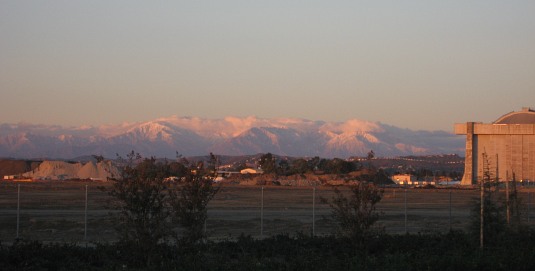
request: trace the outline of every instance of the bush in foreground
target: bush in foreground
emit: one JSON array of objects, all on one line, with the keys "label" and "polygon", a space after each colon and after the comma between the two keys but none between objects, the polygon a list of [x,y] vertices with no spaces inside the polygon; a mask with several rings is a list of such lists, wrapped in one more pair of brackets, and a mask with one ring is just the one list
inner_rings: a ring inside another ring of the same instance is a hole
[{"label": "bush in foreground", "polygon": [[172,270],[535,270],[535,250],[531,249],[535,241],[535,231],[529,230],[519,234],[512,233],[492,247],[481,249],[465,232],[451,232],[447,234],[417,235],[381,235],[367,240],[367,244],[359,250],[355,250],[349,239],[331,236],[314,238],[306,236],[292,237],[281,235],[259,240],[244,236],[237,239],[196,245],[193,249],[167,245],[161,245],[154,253],[151,264],[139,260],[129,247],[121,244],[104,244],[88,247],[71,244],[44,244],[37,242],[18,242],[10,246],[0,246],[0,265],[3,270]]}]

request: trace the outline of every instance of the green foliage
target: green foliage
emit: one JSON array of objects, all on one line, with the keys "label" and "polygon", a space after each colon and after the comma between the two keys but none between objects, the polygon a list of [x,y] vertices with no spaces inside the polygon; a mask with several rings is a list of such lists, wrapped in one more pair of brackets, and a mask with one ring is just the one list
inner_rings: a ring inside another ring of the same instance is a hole
[{"label": "green foliage", "polygon": [[178,162],[172,162],[168,164],[169,168],[169,172],[170,176],[176,177],[179,178],[184,177],[190,174],[190,170],[187,166],[182,163]]},{"label": "green foliage", "polygon": [[373,159],[375,158],[375,154],[373,150],[370,150],[367,154],[367,155],[366,159],[369,160]]},{"label": "green foliage", "polygon": [[92,157],[97,161],[95,162],[99,163],[105,160],[105,158],[101,155],[92,155]]},{"label": "green foliage", "polygon": [[266,153],[261,156],[259,160],[259,165],[265,174],[289,175],[298,174],[303,174],[317,170],[327,174],[346,174],[355,171],[359,168],[357,162],[344,160],[339,158],[328,159],[324,159],[317,157],[307,160],[302,158],[294,159],[277,159],[272,153]]},{"label": "green foliage", "polygon": [[215,187],[211,179],[196,175],[189,175],[184,183],[173,186],[169,191],[170,200],[170,204],[172,211],[173,220],[181,225],[185,231],[183,235],[183,241],[190,244],[199,241],[206,237],[204,231],[204,225],[207,218],[207,206],[210,201],[215,195],[219,191],[219,187]]},{"label": "green foliage", "polygon": [[130,247],[122,244],[97,244],[93,246],[84,246],[73,244],[45,244],[32,241],[15,243],[9,246],[0,246],[0,269],[5,270],[535,270],[535,252],[532,248],[535,238],[535,230],[526,230],[499,240],[494,248],[481,250],[471,241],[468,234],[454,231],[446,234],[416,235],[381,235],[367,240],[367,245],[355,250],[349,239],[330,236],[318,237],[278,235],[260,240],[247,236],[242,236],[237,239],[208,243],[195,250],[164,244],[156,248],[156,255],[151,265],[140,260],[139,254]]},{"label": "green foliage", "polygon": [[499,206],[497,203],[497,199],[499,184],[498,180],[493,180],[493,176],[490,167],[490,163],[487,154],[483,152],[483,175],[479,186],[481,195],[480,198],[474,200],[473,207],[471,211],[471,222],[469,227],[469,231],[475,240],[476,235],[482,249],[485,246],[493,245],[501,238],[505,231],[507,222],[504,215],[504,206]]},{"label": "green foliage", "polygon": [[[484,241],[485,245],[492,245],[505,233],[506,227],[506,222],[502,206],[498,206],[495,201],[492,200],[491,197],[484,197],[484,212],[483,217],[484,225],[483,223]],[[469,231],[473,237],[480,238],[481,221],[481,217],[480,213],[481,209],[481,202],[479,198],[474,201],[473,207],[471,211],[471,218],[470,222]]]},{"label": "green foliage", "polygon": [[335,158],[331,160],[327,160],[325,165],[324,166],[323,170],[327,173],[332,174],[346,174],[356,170],[356,165],[354,162],[350,162],[339,158]]},{"label": "green foliage", "polygon": [[[170,235],[171,226],[168,221],[169,213],[167,206],[167,187],[164,182],[164,178],[169,177],[169,168],[167,164],[157,163],[154,158],[147,159],[143,159],[138,155],[131,153],[128,157],[128,163],[123,167],[120,178],[116,180],[109,194],[116,199],[115,206],[119,211],[119,223],[116,228],[120,236],[121,241],[127,243],[132,243],[137,246],[152,249],[160,242],[164,241],[166,237]],[[142,160],[137,165],[133,165],[135,160]]]},{"label": "green foliage", "polygon": [[335,194],[330,201],[321,197],[322,202],[329,204],[332,210],[331,217],[337,222],[341,235],[361,243],[366,237],[370,236],[378,230],[371,227],[379,220],[380,214],[376,209],[376,205],[382,199],[383,191],[371,183],[358,182],[351,187],[349,198],[343,192],[336,188],[334,189]]},{"label": "green foliage", "polygon": [[376,185],[395,184],[392,180],[383,169],[369,168],[366,174],[363,174],[357,177],[358,182],[359,181],[370,182]]},{"label": "green foliage", "polygon": [[276,172],[276,162],[275,157],[270,153],[266,153],[268,154],[263,154],[260,158],[259,163],[261,168],[265,174],[277,173]]},{"label": "green foliage", "polygon": [[202,175],[205,176],[213,178],[217,177],[217,171],[220,165],[219,158],[215,155],[212,153],[209,154],[209,159],[207,165],[203,170]]},{"label": "green foliage", "polygon": [[300,158],[301,159],[297,159],[292,162],[292,168],[293,174],[303,174],[308,172],[312,170],[309,166],[308,162],[304,159]]},{"label": "green foliage", "polygon": [[508,202],[505,202],[506,207],[508,207],[510,212],[510,219],[509,228],[512,230],[518,230],[525,226],[522,223],[521,216],[522,214],[521,210],[522,202],[521,197],[520,199],[518,195],[516,177],[513,172],[513,177],[512,181],[510,185],[510,189],[508,197]]},{"label": "green foliage", "polygon": [[[118,222],[116,229],[120,237],[120,245],[131,248],[130,254],[136,255],[135,259],[140,260],[149,264],[158,261],[162,245],[166,244],[169,239],[176,236],[173,223],[177,223],[185,229],[184,239],[189,245],[205,237],[203,227],[207,217],[207,205],[217,192],[218,188],[213,187],[211,177],[202,175],[193,175],[190,169],[178,162],[157,162],[155,158],[143,158],[133,152],[124,160],[120,178],[117,179],[108,193],[115,199],[115,209],[119,210]],[[198,173],[215,174],[215,164],[207,171],[200,167],[195,168]],[[170,176],[181,177],[185,182],[179,183],[165,180]],[[215,156],[210,154],[215,160]]]}]

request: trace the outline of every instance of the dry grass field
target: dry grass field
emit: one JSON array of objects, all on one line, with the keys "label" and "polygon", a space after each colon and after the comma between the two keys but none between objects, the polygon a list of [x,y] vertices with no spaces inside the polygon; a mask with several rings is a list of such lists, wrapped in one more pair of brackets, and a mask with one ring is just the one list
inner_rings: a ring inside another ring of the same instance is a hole
[{"label": "dry grass field", "polygon": [[[107,208],[110,197],[96,187],[101,186],[109,186],[109,183],[86,182],[36,182],[30,183],[0,182],[0,242],[11,243],[17,236],[17,190],[20,183],[20,201],[18,234],[20,238],[37,240],[45,242],[83,242],[86,234],[88,242],[112,242],[116,240],[113,217],[114,211]],[[215,240],[234,238],[242,234],[255,237],[270,236],[280,234],[307,234],[326,235],[335,233],[335,225],[329,219],[330,207],[320,203],[320,197],[329,198],[333,195],[331,187],[317,187],[314,192],[312,187],[296,187],[268,186],[264,187],[254,186],[224,185],[209,206],[209,216],[206,227],[209,237]],[[469,222],[470,209],[479,192],[474,190],[417,189],[386,188],[378,209],[384,214],[378,223],[389,233],[445,232],[451,229],[466,229]],[[528,190],[522,189],[520,194],[523,204],[524,222],[528,223]],[[87,233],[85,229],[85,205],[86,185],[88,190]],[[535,219],[530,209],[530,222],[532,226]]]}]

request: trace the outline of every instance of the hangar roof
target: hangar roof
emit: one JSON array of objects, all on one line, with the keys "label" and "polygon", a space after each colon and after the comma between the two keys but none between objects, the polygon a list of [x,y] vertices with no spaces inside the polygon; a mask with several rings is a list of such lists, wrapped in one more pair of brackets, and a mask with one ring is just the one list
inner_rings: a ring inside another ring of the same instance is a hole
[{"label": "hangar roof", "polygon": [[512,112],[505,115],[504,115],[494,122],[494,124],[535,124],[535,111],[527,107],[522,109],[522,111],[516,112]]}]

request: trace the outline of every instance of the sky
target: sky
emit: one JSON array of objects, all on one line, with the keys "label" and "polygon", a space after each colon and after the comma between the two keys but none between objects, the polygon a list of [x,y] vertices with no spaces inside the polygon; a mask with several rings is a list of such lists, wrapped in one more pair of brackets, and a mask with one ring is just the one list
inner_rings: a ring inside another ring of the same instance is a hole
[{"label": "sky", "polygon": [[260,118],[298,118],[327,121],[368,120],[415,130],[453,130],[454,123],[473,121],[492,122],[506,113],[535,105],[535,1],[456,0],[366,1],[271,0],[141,1],[21,1],[1,0],[0,6],[0,123],[56,124],[66,126],[96,125],[146,121],[174,115],[213,118],[256,116]]}]

